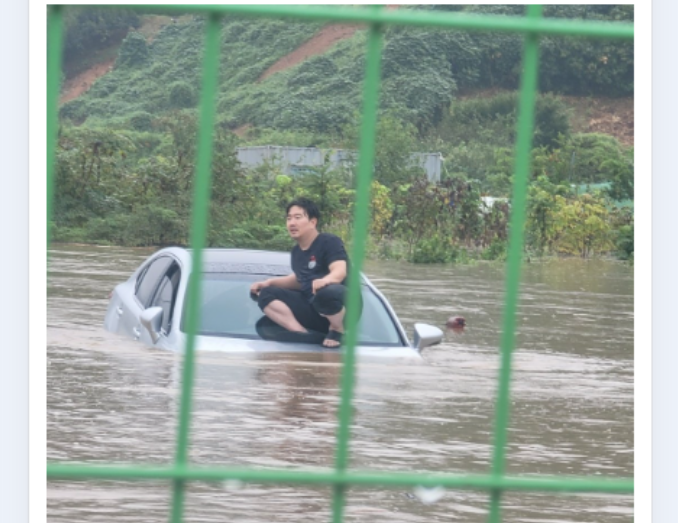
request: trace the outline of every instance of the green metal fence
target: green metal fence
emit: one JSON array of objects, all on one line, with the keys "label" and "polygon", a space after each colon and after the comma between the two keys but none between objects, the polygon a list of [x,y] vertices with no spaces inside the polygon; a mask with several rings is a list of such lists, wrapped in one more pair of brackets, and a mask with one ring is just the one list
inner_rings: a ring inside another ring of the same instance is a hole
[{"label": "green metal fence", "polygon": [[[336,523],[343,521],[346,487],[354,486],[411,487],[418,486],[484,490],[490,493],[489,522],[501,522],[501,495],[506,490],[576,492],[633,493],[633,480],[629,478],[607,479],[580,477],[511,477],[505,475],[507,433],[509,422],[511,369],[519,288],[525,209],[539,60],[539,35],[558,35],[576,37],[633,39],[633,24],[542,19],[542,5],[529,5],[525,17],[475,15],[409,10],[383,10],[381,6],[357,7],[235,5],[188,6],[166,5],[162,6],[125,6],[162,9],[166,12],[202,14],[207,17],[197,152],[196,179],[193,200],[190,243],[193,250],[193,267],[201,267],[207,227],[211,180],[210,168],[219,60],[220,19],[224,14],[326,21],[363,23],[368,25],[366,72],[364,84],[352,257],[355,270],[350,273],[347,309],[347,334],[343,350],[340,406],[334,471],[325,472],[294,470],[260,470],[192,465],[188,459],[194,373],[194,348],[201,288],[199,271],[192,271],[188,288],[187,345],[183,356],[182,387],[175,458],[173,466],[60,464],[47,463],[47,479],[167,480],[173,483],[171,522],[182,522],[186,482],[191,481],[212,481],[235,480],[260,483],[325,484],[333,487],[332,519]],[[506,286],[501,342],[501,360],[491,468],[487,475],[467,475],[432,473],[349,471],[349,450],[357,334],[359,287],[358,277],[363,265],[369,218],[369,195],[374,155],[383,28],[387,25],[402,25],[464,30],[513,32],[524,34],[523,69],[520,91]],[[62,6],[50,6],[48,11],[47,142],[48,226],[52,207],[59,82],[61,74]]]}]

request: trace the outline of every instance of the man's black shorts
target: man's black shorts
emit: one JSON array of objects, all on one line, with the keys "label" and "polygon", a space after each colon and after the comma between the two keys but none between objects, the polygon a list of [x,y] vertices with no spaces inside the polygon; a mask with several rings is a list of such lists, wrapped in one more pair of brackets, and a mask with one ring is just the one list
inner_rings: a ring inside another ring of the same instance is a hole
[{"label": "man's black shorts", "polygon": [[339,284],[330,284],[316,292],[309,302],[300,290],[294,290],[271,286],[263,288],[260,292],[258,298],[258,305],[262,311],[267,306],[274,300],[279,300],[288,305],[298,322],[306,329],[323,333],[327,333],[329,329],[329,321],[321,315],[333,315],[339,313],[343,307],[346,294],[346,286]]}]

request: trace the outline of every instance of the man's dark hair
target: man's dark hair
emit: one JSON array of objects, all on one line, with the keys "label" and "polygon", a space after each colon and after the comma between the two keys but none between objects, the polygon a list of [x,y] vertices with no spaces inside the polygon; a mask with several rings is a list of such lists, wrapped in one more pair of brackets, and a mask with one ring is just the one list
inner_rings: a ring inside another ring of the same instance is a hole
[{"label": "man's dark hair", "polygon": [[301,197],[294,200],[290,202],[287,206],[286,210],[286,214],[289,214],[290,209],[294,206],[302,208],[306,213],[309,219],[316,218],[319,223],[320,219],[320,214],[318,208],[314,202],[309,199]]}]

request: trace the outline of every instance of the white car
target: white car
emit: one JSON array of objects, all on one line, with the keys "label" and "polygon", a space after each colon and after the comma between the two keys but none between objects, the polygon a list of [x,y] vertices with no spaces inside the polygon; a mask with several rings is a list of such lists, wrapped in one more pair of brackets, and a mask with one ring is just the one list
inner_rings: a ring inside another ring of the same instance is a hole
[{"label": "white car", "polygon": [[[273,324],[266,325],[266,319],[256,303],[250,296],[250,287],[253,282],[276,276],[288,275],[292,272],[289,253],[238,249],[204,249],[203,254],[203,267],[200,312],[200,325],[196,339],[196,349],[233,352],[330,352],[338,349],[296,341],[280,341],[290,339],[289,332]],[[178,247],[170,247],[159,250],[144,261],[128,280],[116,286],[111,296],[104,322],[105,329],[156,347],[177,351],[182,351],[186,344],[185,315],[188,278],[192,260],[190,250]],[[439,328],[424,324],[415,324],[412,344],[408,338],[392,307],[366,276],[362,275],[362,295],[363,305],[359,326],[357,353],[367,355],[402,356],[420,358],[421,349],[440,342],[444,334]]]}]

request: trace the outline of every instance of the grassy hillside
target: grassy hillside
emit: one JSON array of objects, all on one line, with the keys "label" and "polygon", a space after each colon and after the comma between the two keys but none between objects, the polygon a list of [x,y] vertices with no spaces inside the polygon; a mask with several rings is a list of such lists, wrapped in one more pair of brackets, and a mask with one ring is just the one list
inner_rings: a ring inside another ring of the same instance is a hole
[{"label": "grassy hillside", "polygon": [[[320,135],[338,133],[360,108],[360,90],[364,66],[365,32],[359,31],[320,56],[314,56],[298,65],[258,81],[267,68],[311,38],[322,26],[316,23],[291,23],[287,21],[242,19],[230,17],[223,22],[217,121],[226,128],[235,129],[244,125],[281,130],[310,131]],[[519,79],[521,41],[520,36],[396,28],[390,28],[385,34],[381,99],[382,107],[398,114],[400,118],[414,124],[422,133],[441,123],[452,101],[460,94],[485,89],[514,89]],[[178,109],[195,108],[200,84],[204,23],[202,18],[185,16],[161,28],[152,40],[142,30],[130,32],[121,45],[113,70],[95,83],[86,94],[62,107],[61,116],[72,121],[124,126],[133,114],[146,113],[156,117]],[[633,59],[631,43],[545,38],[542,42],[541,86],[543,91],[580,96],[600,95],[613,96],[632,95]],[[632,6],[590,6],[586,12],[579,7],[548,6],[546,14],[608,19],[633,19]],[[513,13],[516,9],[503,6],[465,7],[470,11]]]},{"label": "grassy hillside", "polygon": [[[78,121],[86,119],[119,121],[137,112],[147,112],[156,116],[177,109],[191,108],[196,105],[200,83],[204,28],[204,20],[196,17],[184,17],[163,27],[150,43],[139,33],[132,31],[122,43],[113,70],[94,85],[84,96],[62,107],[60,116]],[[234,89],[252,84],[267,67],[299,45],[318,29],[317,25],[286,23],[279,21],[258,21],[254,24],[229,19],[224,25],[222,44],[220,78],[221,97],[231,94]]]}]

